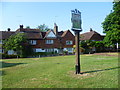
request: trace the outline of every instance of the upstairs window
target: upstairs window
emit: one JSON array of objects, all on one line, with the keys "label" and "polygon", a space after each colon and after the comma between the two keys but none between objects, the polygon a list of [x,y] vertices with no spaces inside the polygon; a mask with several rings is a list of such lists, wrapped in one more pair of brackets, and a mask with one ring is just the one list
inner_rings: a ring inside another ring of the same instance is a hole
[{"label": "upstairs window", "polygon": [[35,40],[30,40],[30,44],[32,45],[36,45],[37,41]]},{"label": "upstairs window", "polygon": [[54,43],[53,40],[46,40],[46,44],[53,44]]},{"label": "upstairs window", "polygon": [[72,45],[73,43],[73,41],[68,40],[67,42],[66,40],[66,45]]}]

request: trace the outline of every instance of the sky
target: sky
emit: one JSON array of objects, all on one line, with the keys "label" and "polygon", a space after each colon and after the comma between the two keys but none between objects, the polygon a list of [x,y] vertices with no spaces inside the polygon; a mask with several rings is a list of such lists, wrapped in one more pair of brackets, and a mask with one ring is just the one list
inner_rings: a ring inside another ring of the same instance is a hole
[{"label": "sky", "polygon": [[54,24],[55,22],[58,26],[59,31],[63,30],[64,31],[69,29],[70,31],[71,29],[72,24],[71,21],[71,10],[77,9],[81,12],[82,26],[82,32],[80,33],[88,32],[90,29],[91,28],[97,32],[103,35],[103,29],[101,24],[104,20],[107,15],[111,12],[113,5],[113,3],[111,2],[0,2],[0,14],[0,31],[5,31],[8,29],[6,28],[11,28],[11,31],[14,31],[20,27],[18,26],[22,24],[25,26],[23,27],[30,26],[30,28],[37,28],[38,25],[44,24],[48,26],[48,27],[52,29],[54,28]]}]

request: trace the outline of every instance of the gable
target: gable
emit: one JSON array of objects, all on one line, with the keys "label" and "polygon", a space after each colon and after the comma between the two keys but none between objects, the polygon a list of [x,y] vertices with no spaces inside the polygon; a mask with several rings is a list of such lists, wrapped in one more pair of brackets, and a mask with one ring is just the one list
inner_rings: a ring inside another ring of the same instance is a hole
[{"label": "gable", "polygon": [[70,37],[70,36],[74,37],[74,35],[68,30],[66,31],[62,34],[62,37]]},{"label": "gable", "polygon": [[46,37],[49,38],[56,38],[56,35],[52,32],[54,31],[50,31]]},{"label": "gable", "polygon": [[94,34],[91,38],[91,40],[94,40],[98,41],[103,40],[103,37],[99,34]]},{"label": "gable", "polygon": [[80,40],[90,40],[93,35],[92,33],[87,33],[83,34],[80,34]]}]

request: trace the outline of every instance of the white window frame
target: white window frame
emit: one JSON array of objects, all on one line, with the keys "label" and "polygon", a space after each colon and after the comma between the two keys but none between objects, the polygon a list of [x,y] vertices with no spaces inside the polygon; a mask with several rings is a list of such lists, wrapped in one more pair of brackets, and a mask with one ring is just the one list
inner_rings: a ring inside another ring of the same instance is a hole
[{"label": "white window frame", "polygon": [[37,44],[37,40],[30,40],[30,44],[32,45],[36,45]]},{"label": "white window frame", "polygon": [[73,48],[67,48],[68,51],[71,52],[73,51]]},{"label": "white window frame", "polygon": [[45,49],[45,52],[54,52],[54,48],[48,48],[50,49]]},{"label": "white window frame", "polygon": [[73,43],[73,41],[71,40],[67,40],[66,43],[66,45],[72,45]]},{"label": "white window frame", "polygon": [[55,42],[52,40],[46,40],[46,44],[53,44]]},{"label": "white window frame", "polygon": [[40,48],[34,48],[34,50],[33,48],[34,52],[45,52],[45,50]]}]

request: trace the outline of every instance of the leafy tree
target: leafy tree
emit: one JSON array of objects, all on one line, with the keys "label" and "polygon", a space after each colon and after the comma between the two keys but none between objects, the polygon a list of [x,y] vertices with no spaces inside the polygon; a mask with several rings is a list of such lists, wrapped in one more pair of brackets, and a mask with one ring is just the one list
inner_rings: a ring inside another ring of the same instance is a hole
[{"label": "leafy tree", "polygon": [[27,29],[30,29],[30,26],[26,26]]},{"label": "leafy tree", "polygon": [[97,47],[104,47],[104,42],[102,41],[94,41],[94,46]]},{"label": "leafy tree", "polygon": [[[79,49],[80,53],[84,53],[85,49],[79,45],[80,51]],[[76,45],[74,45],[73,48],[73,53],[77,52],[76,51]]]},{"label": "leafy tree", "polygon": [[84,41],[81,41],[80,43],[80,47],[84,48],[85,49],[85,53],[87,53],[91,52],[93,47],[94,47],[94,41],[88,40]]},{"label": "leafy tree", "polygon": [[98,52],[105,51],[106,47],[105,46],[104,41],[94,41],[94,47],[96,47],[96,52]]},{"label": "leafy tree", "polygon": [[120,1],[116,2],[113,2],[113,12],[110,13],[105,19],[105,20],[102,24],[104,31],[102,32],[106,33],[106,38],[105,36],[104,41],[106,45],[107,46],[114,45],[119,42],[120,42]]},{"label": "leafy tree", "polygon": [[44,24],[40,25],[36,28],[39,29],[42,31],[46,31],[45,32],[51,29],[49,28],[47,28],[49,27]]},{"label": "leafy tree", "polygon": [[[31,54],[32,52],[32,47],[31,49],[29,44],[30,43],[28,43],[24,33],[18,33],[16,34],[11,36],[7,39],[4,41],[4,46],[3,47],[5,50],[6,53],[8,50],[14,50],[17,54],[18,55],[21,57],[26,57],[26,56]],[[27,53],[28,51],[29,53],[30,54]]]}]

